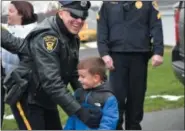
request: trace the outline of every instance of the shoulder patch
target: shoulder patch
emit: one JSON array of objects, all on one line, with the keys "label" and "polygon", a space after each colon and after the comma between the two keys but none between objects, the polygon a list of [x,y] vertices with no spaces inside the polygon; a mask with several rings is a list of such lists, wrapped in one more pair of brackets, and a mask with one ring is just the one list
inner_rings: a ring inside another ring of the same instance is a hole
[{"label": "shoulder patch", "polygon": [[155,8],[158,12],[159,8],[157,1],[154,1],[153,0],[152,5],[154,8],[154,10]]},{"label": "shoulder patch", "polygon": [[53,52],[56,47],[57,47],[58,41],[57,37],[50,35],[46,35],[48,36],[43,37],[44,42],[44,46],[46,50],[50,53]]}]

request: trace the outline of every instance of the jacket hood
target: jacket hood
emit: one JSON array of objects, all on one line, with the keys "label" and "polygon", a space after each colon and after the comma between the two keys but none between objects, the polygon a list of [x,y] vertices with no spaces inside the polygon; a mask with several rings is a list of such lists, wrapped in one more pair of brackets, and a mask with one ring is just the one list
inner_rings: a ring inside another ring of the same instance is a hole
[{"label": "jacket hood", "polygon": [[113,93],[113,91],[111,87],[110,88],[110,83],[107,81],[105,81],[105,82],[98,86],[94,88],[90,89],[89,88],[89,92],[91,90],[91,91],[102,92],[108,91],[112,93]]}]

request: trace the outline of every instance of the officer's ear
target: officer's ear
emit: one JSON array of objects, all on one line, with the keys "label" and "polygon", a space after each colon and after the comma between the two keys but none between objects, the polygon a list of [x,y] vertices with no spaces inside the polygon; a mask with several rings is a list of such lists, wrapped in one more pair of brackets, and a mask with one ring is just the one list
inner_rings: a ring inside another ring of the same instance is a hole
[{"label": "officer's ear", "polygon": [[62,19],[64,15],[64,10],[60,9],[58,12],[59,17]]}]

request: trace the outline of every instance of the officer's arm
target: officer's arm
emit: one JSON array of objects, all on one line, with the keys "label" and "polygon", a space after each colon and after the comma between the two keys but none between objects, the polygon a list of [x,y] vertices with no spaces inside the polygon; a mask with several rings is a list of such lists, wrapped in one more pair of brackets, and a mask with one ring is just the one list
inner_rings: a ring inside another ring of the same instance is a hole
[{"label": "officer's arm", "polygon": [[2,32],[1,36],[1,40],[2,40],[1,44],[2,44],[1,46],[7,50],[13,53],[18,53],[21,45],[22,45],[23,41],[23,39],[13,36],[8,30],[1,26],[1,34]]},{"label": "officer's arm", "polygon": [[105,104],[103,108],[102,115],[103,113],[100,125],[98,129],[101,130],[115,130],[116,128],[119,117],[118,105],[117,100],[115,97],[116,96],[113,96],[109,97]]},{"label": "officer's arm", "polygon": [[76,101],[67,89],[62,78],[61,77],[61,67],[59,55],[57,54],[59,50],[59,45],[57,37],[50,35],[51,40],[47,37],[45,37],[49,35],[43,35],[43,36],[36,38],[30,43],[31,51],[33,58],[37,71],[39,79],[40,83],[41,81],[41,86],[48,95],[48,96],[52,98],[52,99],[55,103],[60,105],[68,115],[71,115],[75,113],[81,108],[80,104]]},{"label": "officer's arm", "polygon": [[150,13],[150,32],[153,38],[153,48],[154,54],[160,55],[163,56],[164,48],[163,39],[163,35],[162,24],[160,12],[158,10],[158,6],[156,2],[150,2],[150,8],[151,6]]},{"label": "officer's arm", "polygon": [[106,56],[104,55],[108,55],[109,51],[108,47],[107,43],[108,45],[108,22],[107,24],[108,20],[107,17],[108,13],[107,12],[108,10],[106,6],[106,3],[103,3],[101,8],[99,12],[99,15],[97,19],[97,40],[98,50],[101,57]]},{"label": "officer's arm", "polygon": [[[79,88],[82,88],[82,86],[80,82],[78,81],[79,77],[77,67],[77,64],[76,66],[76,67],[74,71],[73,72],[72,77],[70,83],[74,91],[75,91]],[[76,38],[77,41],[78,51],[79,53],[80,45],[80,40],[78,36],[77,39]],[[79,58],[78,59],[78,63],[76,64],[80,63],[79,62]],[[79,56],[79,54],[77,55]]]},{"label": "officer's arm", "polygon": [[80,82],[78,80],[79,76],[77,70],[77,69],[73,72],[72,77],[72,78],[70,82],[70,83],[74,91],[78,89],[78,88],[82,88],[82,86]]}]

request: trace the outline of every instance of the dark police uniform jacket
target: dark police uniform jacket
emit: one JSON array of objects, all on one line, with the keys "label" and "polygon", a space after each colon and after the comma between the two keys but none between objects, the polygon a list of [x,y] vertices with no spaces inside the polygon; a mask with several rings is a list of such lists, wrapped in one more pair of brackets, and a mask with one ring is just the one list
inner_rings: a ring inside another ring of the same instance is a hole
[{"label": "dark police uniform jacket", "polygon": [[22,58],[19,67],[11,74],[15,74],[21,77],[23,82],[29,79],[28,84],[28,102],[31,104],[36,104],[48,109],[56,109],[56,104],[60,105],[68,115],[74,114],[78,110],[82,107],[80,105],[67,90],[67,84],[70,83],[73,87],[77,88],[81,86],[78,80],[77,70],[76,69],[78,61],[79,49],[79,39],[76,37],[72,37],[69,39],[65,34],[63,30],[59,28],[56,22],[56,17],[54,16],[46,19],[33,30],[25,39],[22,47],[21,48]]},{"label": "dark police uniform jacket", "polygon": [[107,2],[104,2],[99,12],[99,18],[97,19],[98,23],[98,33],[97,37],[98,41],[98,49],[101,56],[107,55],[111,52],[147,52],[151,50],[151,36],[153,39],[153,45],[152,47],[155,55],[156,54],[163,55],[163,36],[161,18],[160,14],[158,10],[158,6],[156,2],[148,1],[126,1],[128,2],[122,1],[112,1]]}]

